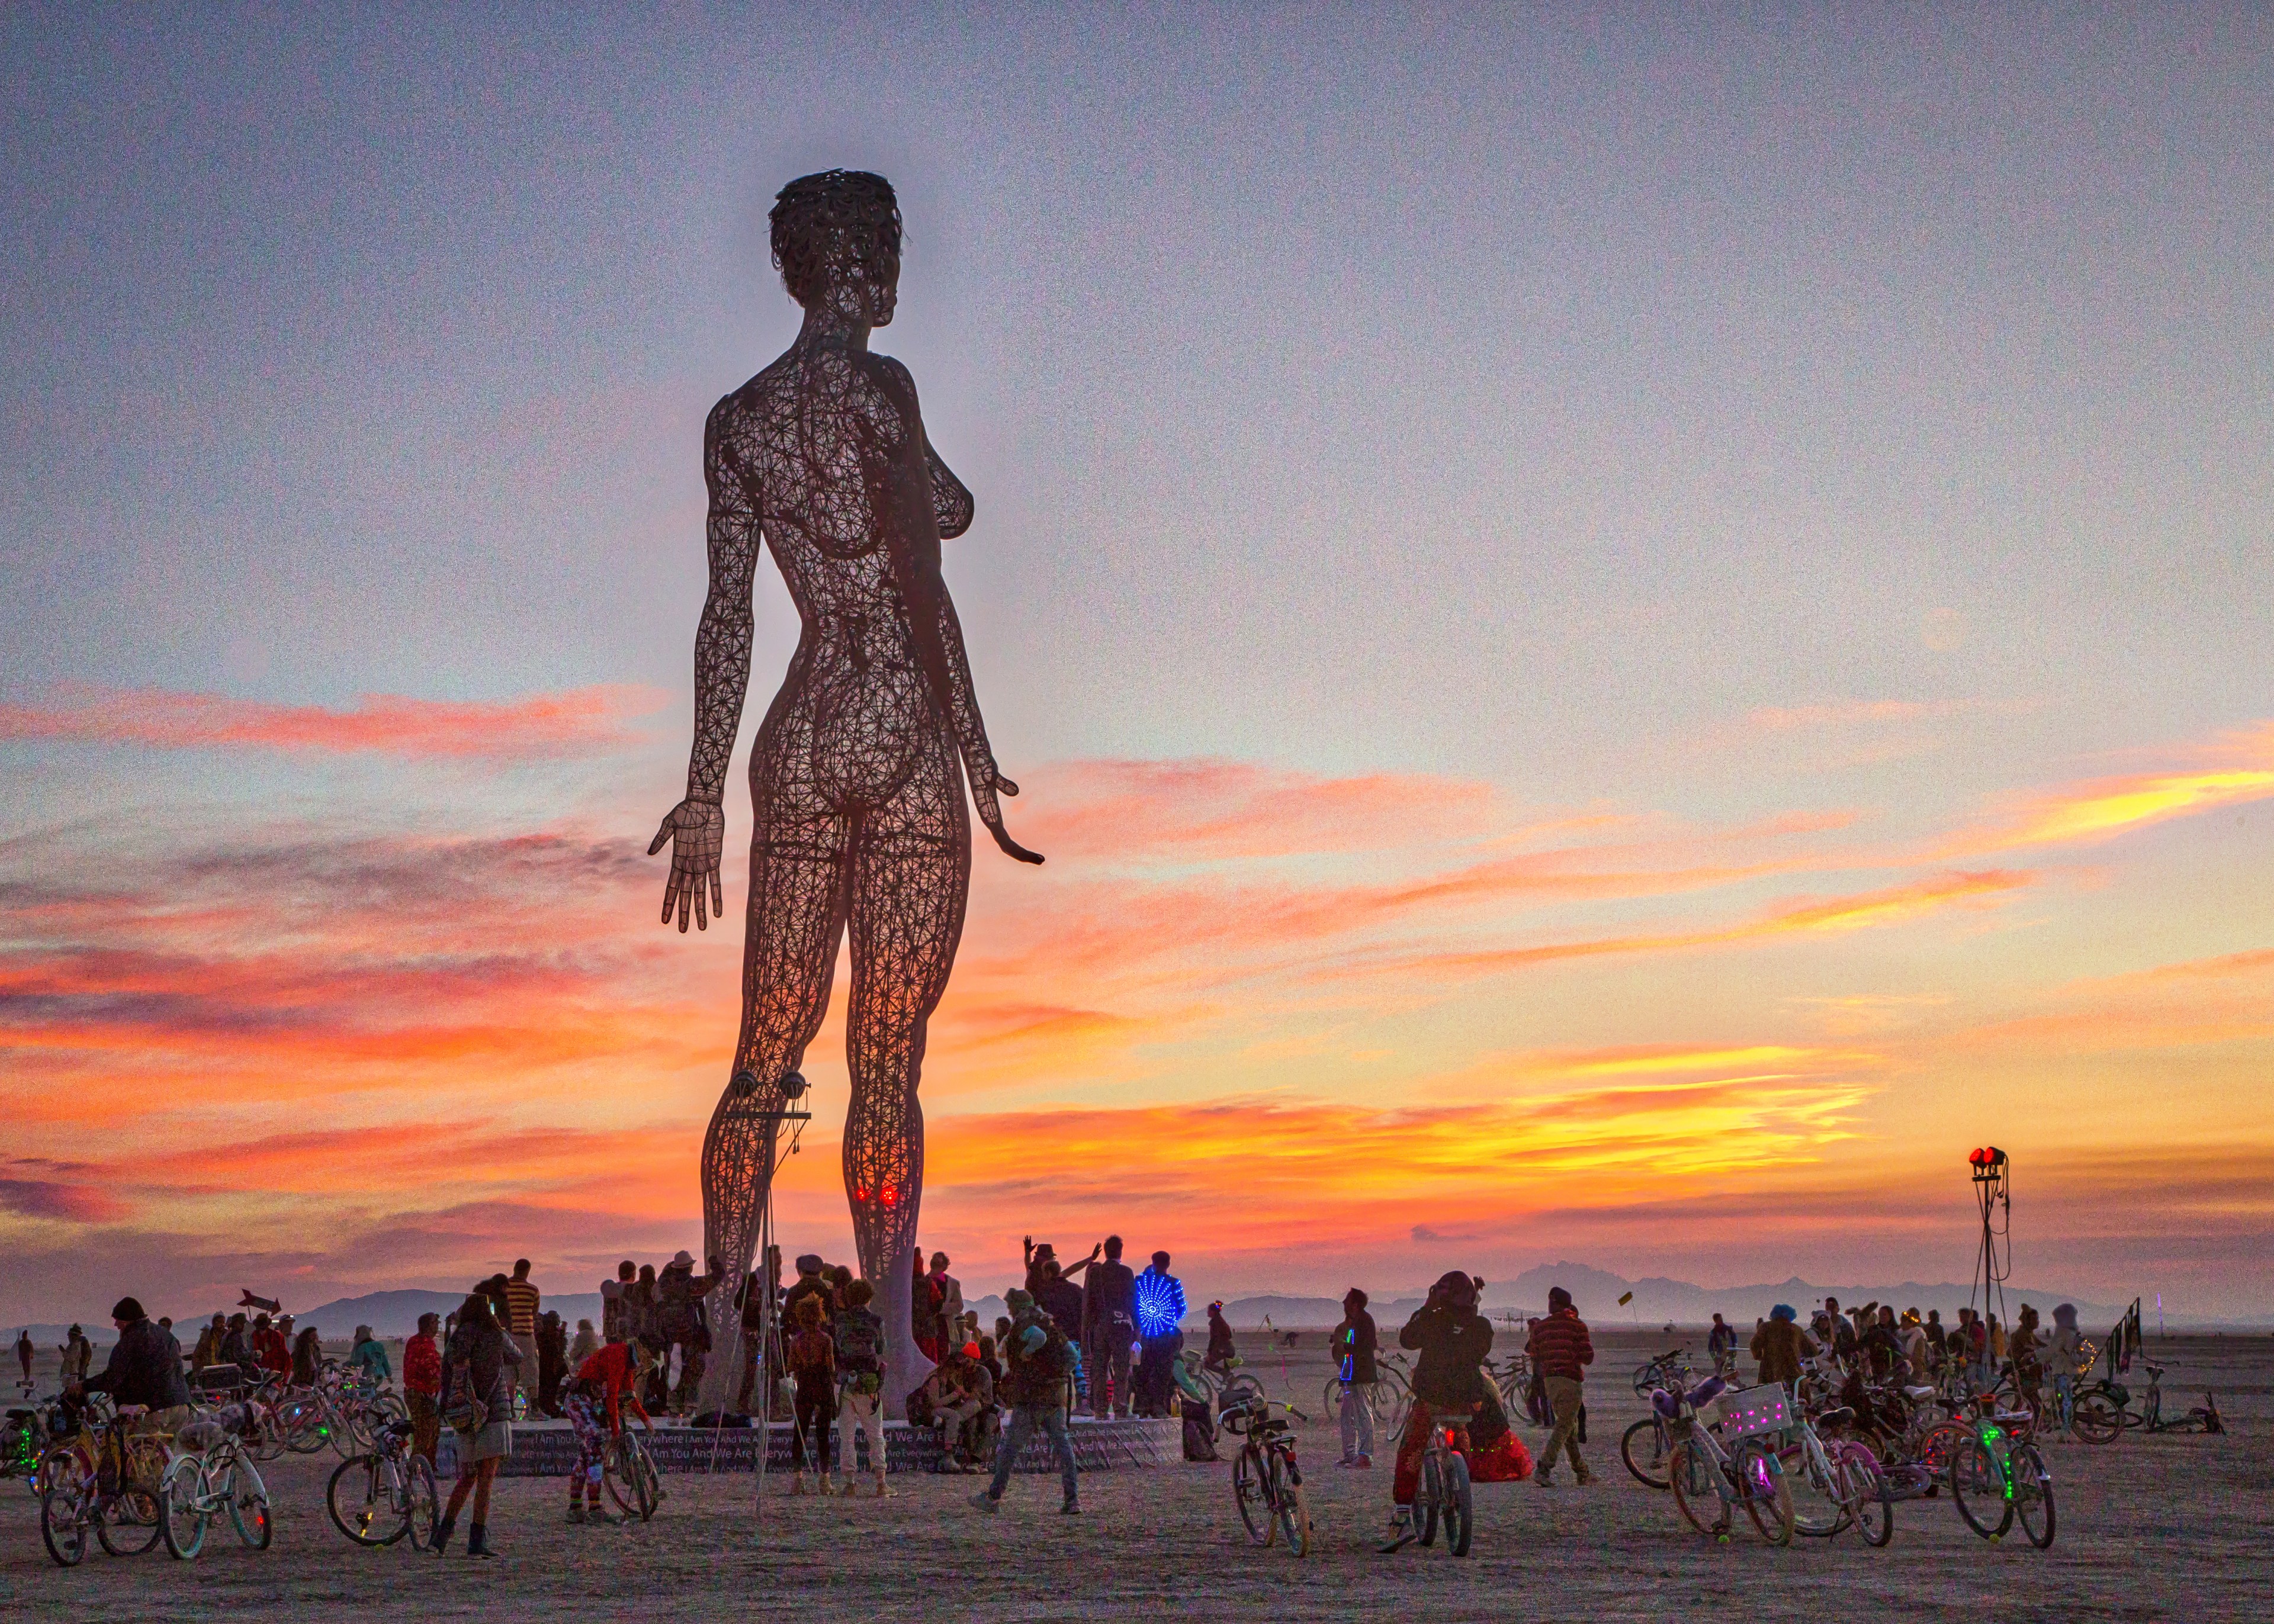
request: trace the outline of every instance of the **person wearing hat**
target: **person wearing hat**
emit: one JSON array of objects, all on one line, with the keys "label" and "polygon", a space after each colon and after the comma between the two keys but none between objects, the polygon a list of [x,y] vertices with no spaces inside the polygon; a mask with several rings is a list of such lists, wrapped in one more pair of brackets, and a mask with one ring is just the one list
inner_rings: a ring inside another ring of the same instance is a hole
[{"label": "person wearing hat", "polygon": [[1368,1297],[1364,1291],[1353,1287],[1344,1298],[1344,1318],[1329,1337],[1341,1386],[1339,1404],[1343,1455],[1341,1466],[1370,1470],[1374,1443],[1369,1389],[1377,1379],[1378,1328],[1367,1310]]},{"label": "person wearing hat", "polygon": [[1399,1443],[1393,1481],[1393,1522],[1385,1553],[1401,1548],[1415,1538],[1412,1510],[1420,1475],[1421,1458],[1438,1417],[1450,1415],[1465,1421],[1477,1415],[1495,1392],[1482,1368],[1493,1343],[1491,1322],[1480,1312],[1473,1277],[1457,1269],[1442,1276],[1400,1331],[1399,1346],[1419,1352],[1412,1379],[1412,1406]]},{"label": "person wearing hat", "polygon": [[191,1420],[190,1399],[177,1340],[148,1319],[138,1299],[128,1296],[117,1302],[111,1314],[119,1335],[103,1372],[70,1382],[65,1390],[75,1397],[85,1392],[107,1392],[120,1407],[140,1405],[147,1410],[130,1429],[137,1432],[172,1432]]},{"label": "person wearing hat", "polygon": [[783,1295],[780,1305],[780,1325],[792,1324],[799,1304],[809,1297],[819,1298],[825,1320],[832,1320],[838,1305],[833,1300],[832,1286],[825,1275],[826,1266],[823,1258],[817,1254],[802,1254],[794,1260],[797,1278]]},{"label": "person wearing hat", "polygon": [[998,1513],[1011,1473],[1029,1439],[1039,1427],[1050,1439],[1060,1469],[1064,1495],[1062,1515],[1080,1515],[1077,1465],[1067,1425],[1068,1387],[1074,1366],[1074,1350],[1063,1331],[1027,1290],[1015,1288],[1005,1299],[1013,1319],[1008,1350],[1009,1369],[1003,1393],[1013,1409],[1011,1420],[998,1448],[990,1485],[973,1497],[972,1503],[985,1513]]},{"label": "person wearing hat", "polygon": [[1538,1468],[1537,1479],[1541,1486],[1548,1486],[1560,1452],[1568,1452],[1576,1484],[1585,1486],[1592,1477],[1579,1455],[1577,1432],[1583,1398],[1584,1367],[1593,1362],[1594,1355],[1587,1327],[1577,1314],[1570,1292],[1560,1286],[1552,1288],[1548,1297],[1549,1315],[1532,1327],[1528,1350],[1534,1369],[1542,1375],[1555,1423]]},{"label": "person wearing hat", "polygon": [[1797,1325],[1796,1311],[1790,1304],[1775,1304],[1767,1321],[1758,1320],[1748,1350],[1758,1363],[1758,1381],[1764,1385],[1773,1382],[1789,1385],[1800,1380],[1803,1361],[1818,1354],[1818,1345]]},{"label": "person wearing hat", "polygon": [[697,1276],[693,1255],[681,1248],[658,1277],[658,1327],[666,1344],[666,1368],[671,1349],[680,1354],[680,1375],[670,1402],[674,1413],[684,1415],[692,1411],[711,1344],[703,1304],[719,1283],[723,1274],[713,1259],[708,1273]]},{"label": "person wearing hat", "polygon": [[255,1315],[252,1327],[252,1345],[256,1363],[264,1371],[290,1379],[292,1368],[291,1350],[282,1334],[266,1312]]}]

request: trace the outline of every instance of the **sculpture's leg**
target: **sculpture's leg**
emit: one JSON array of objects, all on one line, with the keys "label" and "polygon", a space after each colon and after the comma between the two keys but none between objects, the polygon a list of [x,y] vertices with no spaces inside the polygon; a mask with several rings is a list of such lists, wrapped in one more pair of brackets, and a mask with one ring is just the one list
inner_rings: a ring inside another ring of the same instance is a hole
[{"label": "sculpture's leg", "polygon": [[913,1261],[922,1195],[923,1143],[918,1089],[929,1017],[945,989],[962,926],[968,883],[969,840],[959,777],[949,777],[944,797],[934,774],[922,772],[888,807],[870,816],[855,838],[850,915],[852,985],[847,1013],[847,1054],[853,1087],[844,1143],[844,1171],[862,1274],[876,1285],[887,1335],[886,1414],[901,1418],[906,1396],[933,1368],[915,1345],[911,1315]]},{"label": "sculpture's leg", "polygon": [[780,1078],[797,1066],[825,1013],[847,903],[844,879],[850,820],[827,817],[769,823],[761,813],[761,831],[753,843],[751,894],[746,929],[743,1017],[734,1070],[757,1079],[756,1090],[739,1095],[731,1083],[714,1113],[704,1143],[702,1165],[706,1252],[719,1261],[724,1275],[707,1303],[712,1344],[697,1402],[697,1410],[725,1410],[739,1390],[742,1365],[741,1322],[735,1297],[755,1257],[779,1124],[760,1116],[783,1109]]}]

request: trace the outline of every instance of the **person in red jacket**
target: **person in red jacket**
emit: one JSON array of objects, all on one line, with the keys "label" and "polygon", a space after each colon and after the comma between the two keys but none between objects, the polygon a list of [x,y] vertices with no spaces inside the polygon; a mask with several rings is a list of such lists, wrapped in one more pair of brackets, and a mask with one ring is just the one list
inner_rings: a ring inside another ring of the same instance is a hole
[{"label": "person in red jacket", "polygon": [[416,1335],[406,1341],[403,1359],[403,1379],[407,1412],[413,1426],[413,1450],[434,1463],[440,1425],[439,1406],[443,1369],[436,1335],[440,1324],[439,1316],[429,1312],[419,1316]]},{"label": "person in red jacket", "polygon": [[256,1363],[264,1370],[290,1379],[293,1368],[291,1351],[286,1337],[273,1323],[268,1313],[258,1314],[253,1323],[252,1350]]},{"label": "person in red jacket", "polygon": [[1570,1292],[1559,1286],[1549,1291],[1549,1316],[1533,1324],[1527,1350],[1536,1371],[1542,1375],[1555,1422],[1535,1476],[1540,1486],[1548,1486],[1559,1452],[1568,1451],[1576,1483],[1585,1486],[1592,1477],[1579,1455],[1577,1432],[1583,1396],[1584,1369],[1595,1357],[1586,1325],[1577,1315]]},{"label": "person in red jacket", "polygon": [[[638,1383],[662,1350],[661,1338],[649,1333],[630,1342],[608,1342],[585,1359],[561,1394],[564,1407],[578,1447],[577,1459],[568,1477],[568,1522],[573,1523],[607,1522],[614,1521],[602,1507],[601,1488],[606,1440],[621,1428],[622,1406],[628,1404],[644,1424],[651,1420],[638,1397]],[[584,1488],[584,1504],[579,1505],[579,1485]]]}]

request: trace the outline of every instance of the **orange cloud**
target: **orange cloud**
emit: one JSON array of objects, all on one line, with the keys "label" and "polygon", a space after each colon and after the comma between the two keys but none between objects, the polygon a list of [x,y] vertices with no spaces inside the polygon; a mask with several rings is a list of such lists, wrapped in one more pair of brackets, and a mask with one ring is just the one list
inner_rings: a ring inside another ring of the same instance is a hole
[{"label": "orange cloud", "polygon": [[2037,845],[2101,841],[2130,830],[2274,795],[2274,724],[2231,735],[2219,745],[2195,752],[2204,760],[2198,770],[2132,774],[2093,779],[2009,801],[1997,823],[1956,837],[1945,848],[1946,854],[1987,852]]},{"label": "orange cloud", "polygon": [[636,741],[623,723],[661,709],[670,697],[659,689],[599,685],[495,703],[433,701],[389,695],[365,695],[344,711],[155,689],[58,688],[49,704],[0,704],[0,740],[139,745],[158,748],[252,748],[323,753],[371,753],[448,758],[536,757],[620,747]]}]

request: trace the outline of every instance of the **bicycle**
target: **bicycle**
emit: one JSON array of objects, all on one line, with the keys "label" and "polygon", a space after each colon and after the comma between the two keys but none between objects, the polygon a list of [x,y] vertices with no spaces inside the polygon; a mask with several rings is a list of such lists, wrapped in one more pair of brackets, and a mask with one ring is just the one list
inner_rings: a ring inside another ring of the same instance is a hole
[{"label": "bicycle", "polygon": [[0,1478],[21,1477],[35,1500],[45,1488],[40,1475],[41,1462],[54,1442],[65,1430],[57,1401],[51,1400],[42,1404],[10,1407],[5,1412],[5,1424],[0,1424]]},{"label": "bicycle", "polygon": [[[2194,1407],[2178,1417],[2166,1420],[2162,1414],[2160,1380],[2165,1367],[2148,1363],[2150,1380],[2142,1410],[2135,1414],[2128,1407],[2128,1395],[2123,1395],[2123,1426],[2138,1428],[2150,1433],[2167,1432],[2223,1434],[2227,1430],[2218,1410],[2215,1393],[2206,1389],[2204,1405]],[[2124,1390],[2112,1383],[2103,1383],[2120,1395]]]},{"label": "bicycle", "polygon": [[1652,1402],[1673,1424],[1676,1437],[1668,1462],[1668,1481],[1677,1508],[1697,1531],[1727,1541],[1733,1506],[1742,1507],[1765,1541],[1778,1546],[1789,1545],[1796,1527],[1790,1489],[1778,1455],[1765,1435],[1770,1430],[1781,1432],[1788,1421],[1788,1406],[1781,1387],[1773,1388],[1774,1399],[1749,1407],[1748,1415],[1762,1430],[1733,1434],[1726,1449],[1711,1427],[1698,1425],[1698,1406],[1719,1397],[1727,1388],[1721,1379],[1714,1376],[1690,1391],[1660,1390]]},{"label": "bicycle", "polygon": [[1795,1492],[1795,1528],[1799,1534],[1828,1538],[1853,1526],[1870,1546],[1882,1549],[1893,1539],[1893,1493],[1872,1451],[1860,1441],[1835,1437],[1827,1442],[1817,1430],[1819,1425],[1835,1432],[1856,1419],[1853,1409],[1838,1406],[1811,1419],[1803,1412],[1797,1415],[1781,1458],[1799,1457],[1798,1481],[1808,1492]]},{"label": "bicycle", "polygon": [[373,1450],[343,1462],[333,1472],[327,1489],[327,1507],[333,1523],[353,1542],[364,1546],[388,1546],[407,1538],[412,1550],[428,1549],[440,1515],[440,1499],[433,1468],[425,1457],[410,1450],[412,1425],[405,1419],[380,1428]]},{"label": "bicycle", "polygon": [[1673,1451],[1674,1439],[1669,1419],[1653,1405],[1650,1413],[1627,1428],[1621,1440],[1621,1457],[1630,1473],[1646,1486],[1664,1492],[1671,1486],[1667,1467]]},{"label": "bicycle", "polygon": [[1448,1553],[1458,1559],[1470,1554],[1473,1531],[1472,1485],[1466,1459],[1470,1417],[1433,1417],[1420,1461],[1420,1475],[1414,1502],[1415,1537],[1425,1548],[1433,1545],[1442,1519]]},{"label": "bicycle", "polygon": [[176,1458],[166,1472],[160,1495],[163,1536],[169,1553],[179,1560],[193,1560],[202,1549],[208,1522],[226,1512],[243,1545],[266,1550],[273,1541],[274,1525],[268,1492],[248,1449],[243,1429],[257,1423],[249,1409],[243,1416],[204,1422],[196,1432],[185,1427],[182,1437],[197,1447]]},{"label": "bicycle", "polygon": [[1687,1349],[1685,1345],[1660,1355],[1637,1368],[1632,1377],[1636,1396],[1648,1400],[1657,1390],[1668,1389],[1678,1391],[1686,1388],[1695,1372],[1686,1359]]},{"label": "bicycle", "polygon": [[1284,1533],[1290,1553],[1299,1560],[1313,1548],[1313,1526],[1292,1433],[1287,1421],[1274,1417],[1270,1412],[1275,1402],[1292,1418],[1305,1418],[1291,1406],[1266,1398],[1260,1392],[1224,1410],[1221,1418],[1226,1431],[1245,1440],[1232,1463],[1231,1485],[1241,1521],[1254,1544],[1268,1547]]},{"label": "bicycle", "polygon": [[126,1430],[132,1417],[147,1412],[141,1406],[128,1406],[103,1416],[104,1401],[99,1394],[82,1413],[79,1426],[72,1439],[49,1447],[39,1467],[41,1538],[51,1559],[61,1567],[77,1566],[85,1557],[87,1531],[92,1529],[103,1550],[112,1556],[139,1554],[156,1544],[161,1533],[160,1490],[168,1464],[164,1440],[154,1433],[130,1437]]},{"label": "bicycle", "polygon": [[636,1516],[641,1522],[651,1520],[664,1496],[659,1469],[639,1434],[628,1425],[621,1425],[603,1451],[603,1480],[609,1496],[624,1516]]},{"label": "bicycle", "polygon": [[1999,1425],[2002,1413],[1977,1418],[1970,1437],[1951,1457],[1948,1480],[1963,1522],[1977,1535],[1993,1543],[2000,1540],[2018,1517],[2031,1545],[2042,1550],[2053,1543],[2056,1526],[2055,1503],[2050,1473],[2034,1445]]}]

